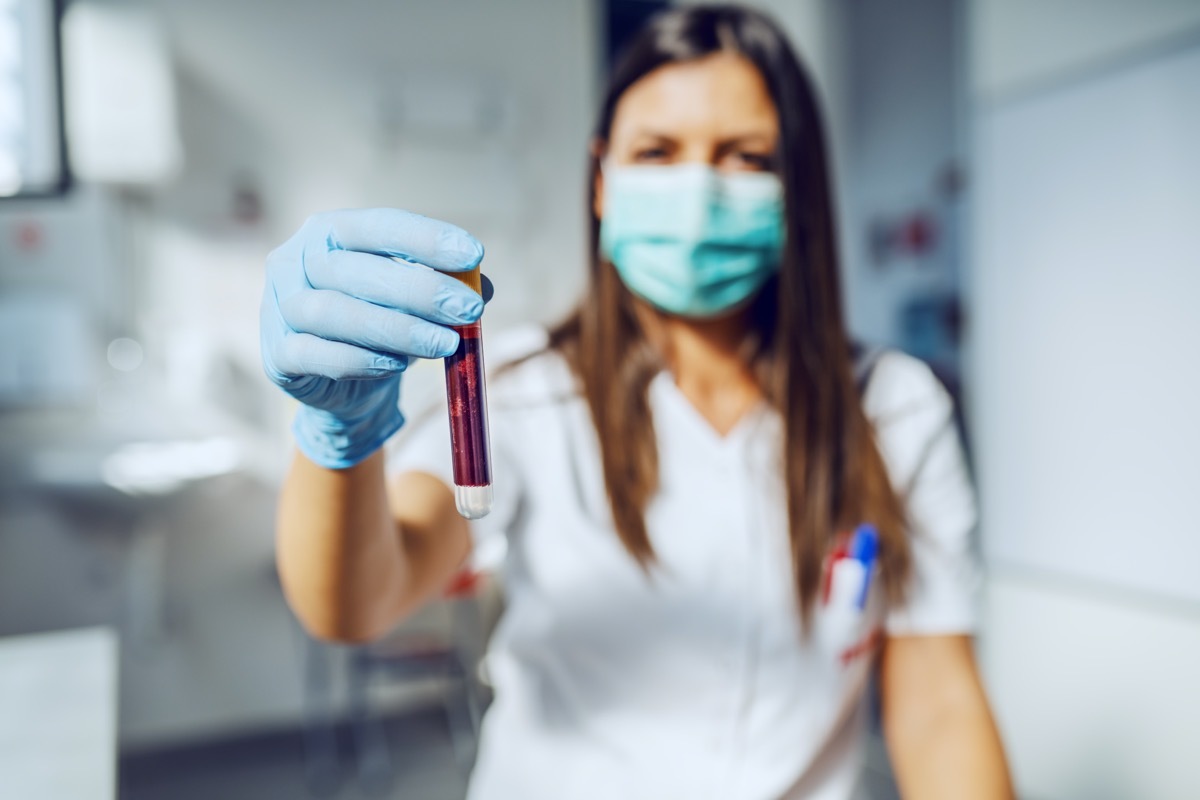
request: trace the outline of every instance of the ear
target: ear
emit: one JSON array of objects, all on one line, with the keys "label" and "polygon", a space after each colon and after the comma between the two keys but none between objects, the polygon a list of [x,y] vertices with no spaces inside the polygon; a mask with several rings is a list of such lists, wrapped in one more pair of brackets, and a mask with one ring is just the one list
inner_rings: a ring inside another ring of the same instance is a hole
[{"label": "ear", "polygon": [[594,161],[594,190],[592,200],[593,213],[597,219],[603,217],[604,199],[604,185],[603,174],[599,166],[605,156],[607,149],[606,143],[602,139],[594,138],[589,142],[589,151]]},{"label": "ear", "polygon": [[597,219],[602,218],[604,205],[604,187],[603,172],[597,167],[594,181],[593,204],[593,213]]}]

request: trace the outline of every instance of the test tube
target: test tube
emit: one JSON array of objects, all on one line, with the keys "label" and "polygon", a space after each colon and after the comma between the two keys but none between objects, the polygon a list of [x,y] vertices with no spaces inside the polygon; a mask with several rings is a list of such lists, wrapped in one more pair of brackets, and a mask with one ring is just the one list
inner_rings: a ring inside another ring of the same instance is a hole
[{"label": "test tube", "polygon": [[[493,501],[490,450],[481,326],[478,321],[467,325],[452,327],[461,336],[457,352],[445,359],[445,369],[456,505],[460,514],[467,519],[479,519],[490,511]],[[480,270],[476,268],[467,272],[450,274],[477,292],[482,294]]]}]

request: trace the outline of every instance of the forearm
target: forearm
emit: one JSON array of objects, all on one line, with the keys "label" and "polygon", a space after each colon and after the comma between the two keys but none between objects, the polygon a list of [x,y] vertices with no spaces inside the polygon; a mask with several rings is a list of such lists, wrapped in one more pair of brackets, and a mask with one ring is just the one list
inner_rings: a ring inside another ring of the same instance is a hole
[{"label": "forearm", "polygon": [[407,565],[396,524],[389,507],[381,452],[350,468],[335,470],[320,467],[298,453],[281,491],[277,528],[277,563],[287,600],[304,626],[316,637],[355,642],[376,637],[392,624],[405,589]]},{"label": "forearm", "polygon": [[903,797],[935,800],[967,798],[974,800],[1008,800],[1014,796],[1003,748],[975,662],[971,640],[966,635],[888,638],[880,667],[884,730],[896,780]]},{"label": "forearm", "polygon": [[1014,795],[1000,739],[986,704],[981,698],[968,698],[962,703],[931,714],[919,725],[908,726],[903,730],[888,729],[887,738],[896,780],[902,797],[929,800],[971,798],[978,800],[1010,800]]}]

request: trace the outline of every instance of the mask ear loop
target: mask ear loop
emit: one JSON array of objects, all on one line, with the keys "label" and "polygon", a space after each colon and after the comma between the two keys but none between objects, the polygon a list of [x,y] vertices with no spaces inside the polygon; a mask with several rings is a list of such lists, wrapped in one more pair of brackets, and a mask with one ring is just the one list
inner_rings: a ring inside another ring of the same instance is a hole
[{"label": "mask ear loop", "polygon": [[[609,196],[611,161],[611,155],[608,153],[606,143],[594,138],[591,148],[596,161],[597,176],[594,182],[592,203],[594,212],[602,229]],[[603,236],[598,242],[599,257],[604,260],[610,260],[604,252]],[[598,186],[603,196],[602,202],[597,203],[595,197],[595,191]]]}]

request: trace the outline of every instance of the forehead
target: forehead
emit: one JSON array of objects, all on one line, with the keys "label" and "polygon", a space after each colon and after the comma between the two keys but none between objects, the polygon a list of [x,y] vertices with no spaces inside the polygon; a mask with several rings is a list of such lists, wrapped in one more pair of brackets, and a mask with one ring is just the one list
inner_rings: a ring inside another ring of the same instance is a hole
[{"label": "forehead", "polygon": [[777,112],[761,75],[755,66],[741,55],[730,52],[720,52],[698,59],[665,65],[652,71],[634,83],[623,93],[615,108],[611,136],[615,139],[635,135],[643,130],[685,136],[692,132],[719,136],[723,134],[744,134],[748,128],[774,132],[777,128]]}]

